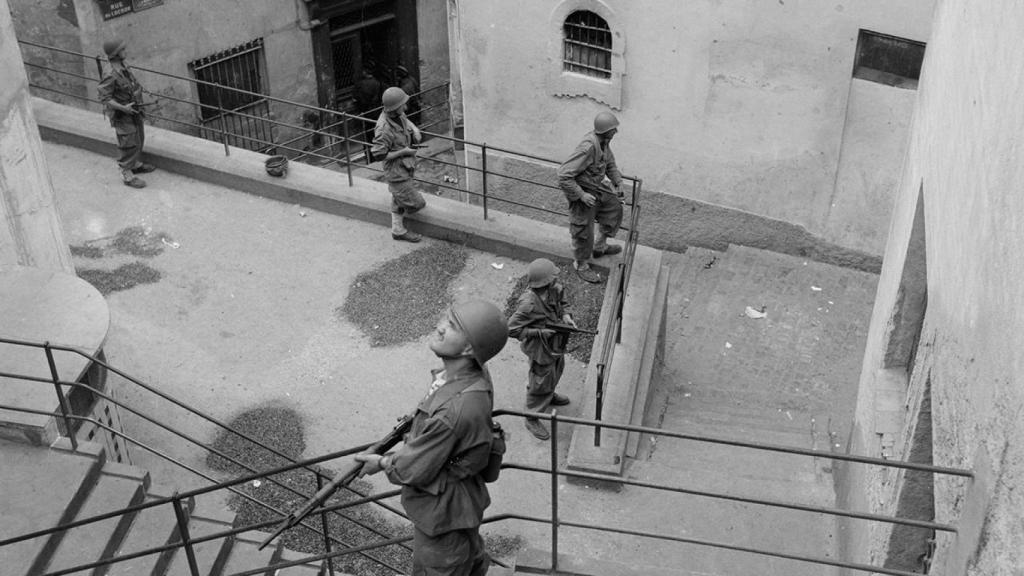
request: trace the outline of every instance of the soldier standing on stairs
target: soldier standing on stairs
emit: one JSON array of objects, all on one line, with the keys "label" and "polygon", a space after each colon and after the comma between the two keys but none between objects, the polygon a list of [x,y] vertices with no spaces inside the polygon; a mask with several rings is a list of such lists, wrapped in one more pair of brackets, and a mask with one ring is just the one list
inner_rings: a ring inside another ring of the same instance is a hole
[{"label": "soldier standing on stairs", "polygon": [[142,101],[142,87],[125,63],[126,42],[122,39],[108,40],[102,45],[110,64],[109,71],[100,82],[98,88],[98,95],[110,117],[110,123],[115,130],[120,156],[118,162],[124,185],[136,188],[145,188],[146,182],[134,175],[153,171],[155,166],[141,161],[142,150],[145,140]]},{"label": "soldier standing on stairs", "polygon": [[[554,392],[563,372],[565,364],[564,356],[569,334],[546,327],[549,322],[563,322],[575,327],[575,323],[570,313],[564,287],[556,278],[560,271],[549,259],[539,258],[530,263],[527,272],[529,288],[521,294],[516,310],[509,319],[509,335],[521,340],[521,348],[529,360],[529,368],[526,403],[526,410],[533,412],[546,412],[550,406],[562,406],[571,403],[568,397]],[[538,418],[527,418],[524,426],[539,440],[550,439],[550,434]]]},{"label": "soldier standing on stairs", "polygon": [[[559,185],[569,202],[570,218],[570,230],[574,254],[574,268],[581,279],[593,283],[600,283],[600,275],[589,265],[590,259],[622,252],[622,245],[607,244],[608,238],[613,238],[620,227],[623,215],[621,186],[622,178],[609,145],[617,131],[619,123],[616,117],[608,112],[601,112],[594,119],[594,131],[586,135],[574,151],[571,157],[562,164],[558,171]],[[595,218],[599,226],[598,236],[595,242],[593,224]],[[603,183],[606,176],[610,179],[612,187]]]}]

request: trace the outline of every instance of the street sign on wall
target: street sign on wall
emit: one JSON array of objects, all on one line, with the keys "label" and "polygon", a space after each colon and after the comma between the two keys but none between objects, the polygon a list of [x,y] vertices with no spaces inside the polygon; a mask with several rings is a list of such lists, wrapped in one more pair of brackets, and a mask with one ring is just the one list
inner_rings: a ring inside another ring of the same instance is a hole
[{"label": "street sign on wall", "polygon": [[103,19],[107,20],[124,15],[133,11],[131,0],[97,0]]},{"label": "street sign on wall", "polygon": [[104,20],[109,20],[132,12],[136,12],[157,6],[162,5],[165,0],[97,0],[102,16]]}]

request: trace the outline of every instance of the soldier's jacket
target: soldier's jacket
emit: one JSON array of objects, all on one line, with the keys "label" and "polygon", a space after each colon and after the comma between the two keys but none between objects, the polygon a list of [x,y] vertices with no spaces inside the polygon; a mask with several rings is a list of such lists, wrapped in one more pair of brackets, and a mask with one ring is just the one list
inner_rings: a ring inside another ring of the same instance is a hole
[{"label": "soldier's jacket", "polygon": [[419,402],[410,430],[401,448],[395,452],[385,472],[391,483],[402,486],[402,504],[416,528],[431,536],[479,526],[491,498],[480,473],[488,464],[492,439],[493,384],[486,368],[472,364],[451,375],[434,371],[435,382],[442,377],[445,383]]},{"label": "soldier's jacket", "polygon": [[[387,112],[382,112],[375,127],[375,131],[371,151],[375,158],[384,158],[388,153],[408,147],[417,142],[416,135],[412,122],[403,115],[396,120],[389,116]],[[387,182],[398,182],[412,179],[416,168],[416,156],[405,156],[404,157],[383,161],[384,176]]]},{"label": "soldier's jacket", "polygon": [[598,136],[592,131],[578,144],[570,158],[561,165],[558,171],[559,185],[569,202],[580,200],[583,192],[597,195],[601,192],[613,193],[603,182],[606,175],[616,187],[622,183],[622,177],[617,167],[614,156],[609,145],[602,149]]},{"label": "soldier's jacket", "polygon": [[569,334],[557,333],[547,337],[539,335],[539,331],[545,328],[549,322],[559,323],[568,311],[569,306],[564,289],[558,282],[546,289],[543,299],[535,289],[527,289],[520,295],[516,310],[508,320],[509,335],[520,340],[520,348],[532,362],[539,364],[549,364],[555,361],[557,357],[564,355]]},{"label": "soldier's jacket", "polygon": [[[111,67],[110,71],[101,81],[98,88],[99,98],[105,105],[112,100],[123,105],[142,104],[142,86],[127,67],[119,68]],[[121,130],[135,131],[135,117],[106,105],[106,112],[110,119],[111,124],[120,134]]]}]

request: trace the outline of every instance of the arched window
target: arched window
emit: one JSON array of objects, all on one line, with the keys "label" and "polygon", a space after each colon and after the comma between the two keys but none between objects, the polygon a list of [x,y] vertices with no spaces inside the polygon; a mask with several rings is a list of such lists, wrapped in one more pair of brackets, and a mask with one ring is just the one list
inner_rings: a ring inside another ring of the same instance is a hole
[{"label": "arched window", "polygon": [[612,35],[608,24],[601,16],[589,11],[575,11],[565,19],[563,27],[563,70],[606,79],[611,78],[612,68]]}]

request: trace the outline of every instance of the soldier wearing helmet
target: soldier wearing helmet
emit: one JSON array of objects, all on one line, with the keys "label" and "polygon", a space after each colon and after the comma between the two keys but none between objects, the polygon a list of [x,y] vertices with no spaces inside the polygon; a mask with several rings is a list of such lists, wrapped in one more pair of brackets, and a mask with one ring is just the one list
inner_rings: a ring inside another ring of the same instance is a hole
[{"label": "soldier wearing helmet", "polygon": [[[600,283],[600,275],[590,267],[590,259],[620,253],[623,246],[608,243],[608,239],[614,237],[620,227],[623,215],[621,186],[622,178],[609,145],[618,130],[619,120],[610,112],[601,112],[594,118],[594,130],[585,136],[568,159],[558,169],[559,184],[569,202],[571,235],[574,255],[574,267],[578,275],[587,282]],[[595,219],[599,227],[598,234],[595,241],[593,225]],[[612,182],[610,187],[604,182],[605,176]]]},{"label": "soldier wearing helmet", "polygon": [[145,181],[135,175],[154,171],[154,166],[141,160],[145,138],[142,105],[142,87],[125,63],[126,41],[118,39],[105,41],[103,48],[110,64],[110,69],[100,82],[98,89],[99,99],[104,105],[112,126],[115,130],[119,152],[118,164],[124,185],[136,188],[146,187]]},{"label": "soldier wearing helmet", "polygon": [[[529,367],[526,402],[526,410],[533,412],[547,412],[550,406],[562,406],[570,403],[569,398],[556,393],[555,389],[563,373],[565,364],[564,358],[568,334],[557,332],[547,326],[552,322],[563,322],[575,327],[564,287],[557,277],[560,271],[551,260],[540,258],[530,263],[527,272],[529,288],[520,295],[516,310],[509,319],[509,335],[520,340],[520,347],[529,360]],[[537,438],[544,441],[551,435],[538,418],[527,418],[525,422],[526,428]]]},{"label": "soldier wearing helmet", "polygon": [[374,157],[383,159],[384,176],[392,195],[391,212],[393,240],[416,242],[421,240],[420,235],[406,229],[404,222],[405,215],[414,213],[425,207],[425,201],[414,181],[417,151],[413,146],[421,141],[422,136],[420,130],[407,118],[405,111],[409,97],[400,87],[390,87],[384,91],[382,98],[383,110],[377,122],[371,151]]},{"label": "soldier wearing helmet", "polygon": [[484,511],[490,504],[489,493],[482,475],[490,456],[492,437],[493,386],[485,363],[501,351],[508,337],[507,323],[500,310],[490,302],[473,301],[453,305],[438,324],[428,347],[443,361],[443,369],[433,371],[433,381],[426,395],[419,403],[404,444],[396,451],[383,456],[371,453],[357,455],[356,460],[364,463],[361,473],[373,475],[383,470],[391,483],[401,486],[402,505],[414,525],[413,574],[485,576],[490,563],[479,530]]}]

